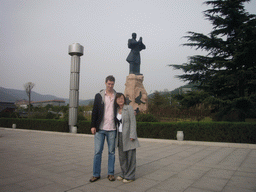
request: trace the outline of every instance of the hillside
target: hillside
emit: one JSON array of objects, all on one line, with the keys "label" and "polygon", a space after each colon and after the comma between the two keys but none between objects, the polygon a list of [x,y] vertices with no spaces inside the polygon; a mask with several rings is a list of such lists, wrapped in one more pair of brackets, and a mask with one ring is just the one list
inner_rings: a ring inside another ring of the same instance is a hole
[{"label": "hillside", "polygon": [[[18,100],[24,100],[22,99],[28,100],[28,97],[25,90],[8,89],[6,88],[0,87],[0,101],[3,102],[14,102]],[[32,91],[31,94],[31,100],[33,101],[37,101],[54,100],[65,100],[66,104],[70,103],[68,98],[61,98],[51,95],[43,95]],[[88,100],[79,100],[79,105],[86,105],[90,103],[90,102],[94,100],[92,99]]]},{"label": "hillside", "polygon": [[[6,88],[0,87],[0,101],[9,102],[15,102],[17,100],[24,100],[22,99],[28,100],[28,97],[25,90],[8,89]],[[41,101],[48,100],[63,99],[52,95],[45,95],[39,94],[33,91],[31,93],[31,100],[34,101]]]},{"label": "hillside", "polygon": [[[174,94],[178,94],[180,89],[183,88],[191,88],[192,90],[196,90],[197,89],[196,86],[198,85],[194,84],[187,84],[185,85],[180,87],[168,92],[160,92],[160,94],[164,94],[169,93]],[[152,97],[154,93],[150,94],[148,96],[150,99]]]},{"label": "hillside", "polygon": [[182,86],[173,90],[172,92],[171,90],[171,94],[178,94],[179,93],[179,89],[184,88],[191,88],[192,90],[196,90],[197,89],[196,86],[198,85],[194,84],[188,84],[183,86]]}]

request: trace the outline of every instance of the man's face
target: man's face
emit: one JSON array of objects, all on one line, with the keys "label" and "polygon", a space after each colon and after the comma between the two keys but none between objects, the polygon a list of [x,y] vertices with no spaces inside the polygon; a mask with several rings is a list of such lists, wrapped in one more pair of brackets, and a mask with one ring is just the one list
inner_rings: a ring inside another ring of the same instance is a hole
[{"label": "man's face", "polygon": [[106,85],[106,90],[110,92],[114,91],[113,90],[114,84],[116,82],[112,81],[109,81],[109,80],[105,83]]},{"label": "man's face", "polygon": [[134,32],[132,35],[133,40],[134,39],[136,39],[136,34]]}]

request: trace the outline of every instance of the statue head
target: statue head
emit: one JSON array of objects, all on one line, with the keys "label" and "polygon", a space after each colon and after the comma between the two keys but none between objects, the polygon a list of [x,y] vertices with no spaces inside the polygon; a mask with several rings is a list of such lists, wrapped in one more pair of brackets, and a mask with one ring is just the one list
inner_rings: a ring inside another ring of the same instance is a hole
[{"label": "statue head", "polygon": [[132,38],[135,39],[136,39],[137,34],[136,33],[132,33]]}]

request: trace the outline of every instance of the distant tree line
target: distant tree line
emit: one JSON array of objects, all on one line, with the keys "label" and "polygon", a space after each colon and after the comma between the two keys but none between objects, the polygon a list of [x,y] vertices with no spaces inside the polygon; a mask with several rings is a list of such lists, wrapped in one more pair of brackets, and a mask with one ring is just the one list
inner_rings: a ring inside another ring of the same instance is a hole
[{"label": "distant tree line", "polygon": [[[26,109],[18,107],[14,113],[0,113],[0,117],[18,118],[22,118],[41,119],[61,119],[68,120],[69,109],[69,105],[63,106],[56,106],[48,104],[45,107],[41,106],[37,106],[29,105],[31,106]],[[79,106],[78,109],[78,120],[90,120],[91,116],[90,117],[90,112],[92,109],[93,104],[92,102],[86,106]]]}]

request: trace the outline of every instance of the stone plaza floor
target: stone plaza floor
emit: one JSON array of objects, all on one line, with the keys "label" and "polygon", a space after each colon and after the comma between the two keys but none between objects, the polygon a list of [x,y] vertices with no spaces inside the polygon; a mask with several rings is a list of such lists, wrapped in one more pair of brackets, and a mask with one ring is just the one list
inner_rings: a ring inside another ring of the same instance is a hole
[{"label": "stone plaza floor", "polygon": [[[132,192],[136,191],[159,192],[165,192],[169,191],[178,192],[211,192],[215,191],[230,192],[251,192],[256,191],[256,145],[252,144],[236,144],[220,143],[148,139],[139,138],[141,147],[137,149],[137,158],[136,181],[126,184],[119,181],[110,182],[107,178],[107,148],[106,143],[103,154],[101,179],[91,184],[89,180],[92,175],[92,168],[94,152],[94,140],[92,135],[38,131],[6,128],[0,128],[0,192],[32,191],[37,192],[88,192],[92,191],[99,192]],[[120,172],[117,149],[116,151],[115,176]]]}]

